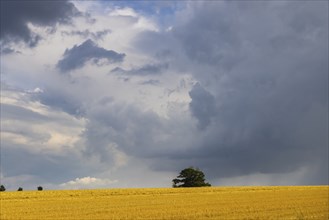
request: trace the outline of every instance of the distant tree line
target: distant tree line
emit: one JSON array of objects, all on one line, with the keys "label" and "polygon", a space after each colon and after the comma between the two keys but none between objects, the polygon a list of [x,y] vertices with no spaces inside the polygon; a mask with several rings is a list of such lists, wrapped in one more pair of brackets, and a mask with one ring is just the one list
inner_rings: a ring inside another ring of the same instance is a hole
[{"label": "distant tree line", "polygon": [[[0,188],[0,192],[6,191],[6,189],[4,185],[1,185]],[[37,189],[38,191],[42,191],[43,189],[43,187],[42,186],[38,186]],[[23,188],[21,187],[19,187],[17,191],[23,191]]]}]

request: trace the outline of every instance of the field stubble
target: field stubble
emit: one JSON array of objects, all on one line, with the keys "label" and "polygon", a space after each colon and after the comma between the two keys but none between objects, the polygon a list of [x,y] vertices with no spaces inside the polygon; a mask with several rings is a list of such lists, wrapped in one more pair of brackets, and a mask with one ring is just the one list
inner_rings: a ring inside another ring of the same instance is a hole
[{"label": "field stubble", "polygon": [[328,206],[329,186],[270,186],[268,187],[216,187],[194,188],[184,188],[124,189],[74,190],[40,191],[6,192],[0,193],[1,199],[1,219],[29,219],[33,220],[42,219],[154,219],[237,219],[283,219],[300,220],[305,219],[328,220]]}]

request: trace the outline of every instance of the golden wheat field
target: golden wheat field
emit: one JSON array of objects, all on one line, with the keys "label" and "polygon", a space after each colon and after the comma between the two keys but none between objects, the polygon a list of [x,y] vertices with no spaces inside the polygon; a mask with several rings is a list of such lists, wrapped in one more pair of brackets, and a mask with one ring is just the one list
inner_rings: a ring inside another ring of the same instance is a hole
[{"label": "golden wheat field", "polygon": [[267,187],[216,187],[192,188],[124,189],[86,190],[29,191],[17,192],[1,192],[1,219],[71,219],[189,219],[277,219],[328,219],[328,200],[329,186],[269,186]]}]

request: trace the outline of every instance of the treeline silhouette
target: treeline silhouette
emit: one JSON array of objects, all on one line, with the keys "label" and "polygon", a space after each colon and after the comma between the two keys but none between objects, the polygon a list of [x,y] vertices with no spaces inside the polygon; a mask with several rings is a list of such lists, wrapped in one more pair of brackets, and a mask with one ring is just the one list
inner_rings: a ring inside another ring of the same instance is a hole
[{"label": "treeline silhouette", "polygon": [[[6,191],[6,189],[4,185],[1,185],[0,188],[0,192]],[[43,187],[42,186],[38,186],[37,189],[38,191],[42,191],[43,189]],[[19,187],[17,191],[23,191],[23,188],[21,187]]]}]

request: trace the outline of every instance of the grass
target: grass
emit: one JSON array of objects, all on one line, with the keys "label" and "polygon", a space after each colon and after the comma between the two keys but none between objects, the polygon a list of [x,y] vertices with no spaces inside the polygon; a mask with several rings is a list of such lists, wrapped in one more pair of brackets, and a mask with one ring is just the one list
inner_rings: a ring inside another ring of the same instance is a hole
[{"label": "grass", "polygon": [[44,219],[150,219],[203,219],[289,219],[294,220],[305,219],[328,220],[328,200],[329,186],[270,186],[268,187],[221,187],[187,188],[133,189],[76,190],[40,191],[6,192],[1,192],[1,219],[29,219],[33,220]]}]

